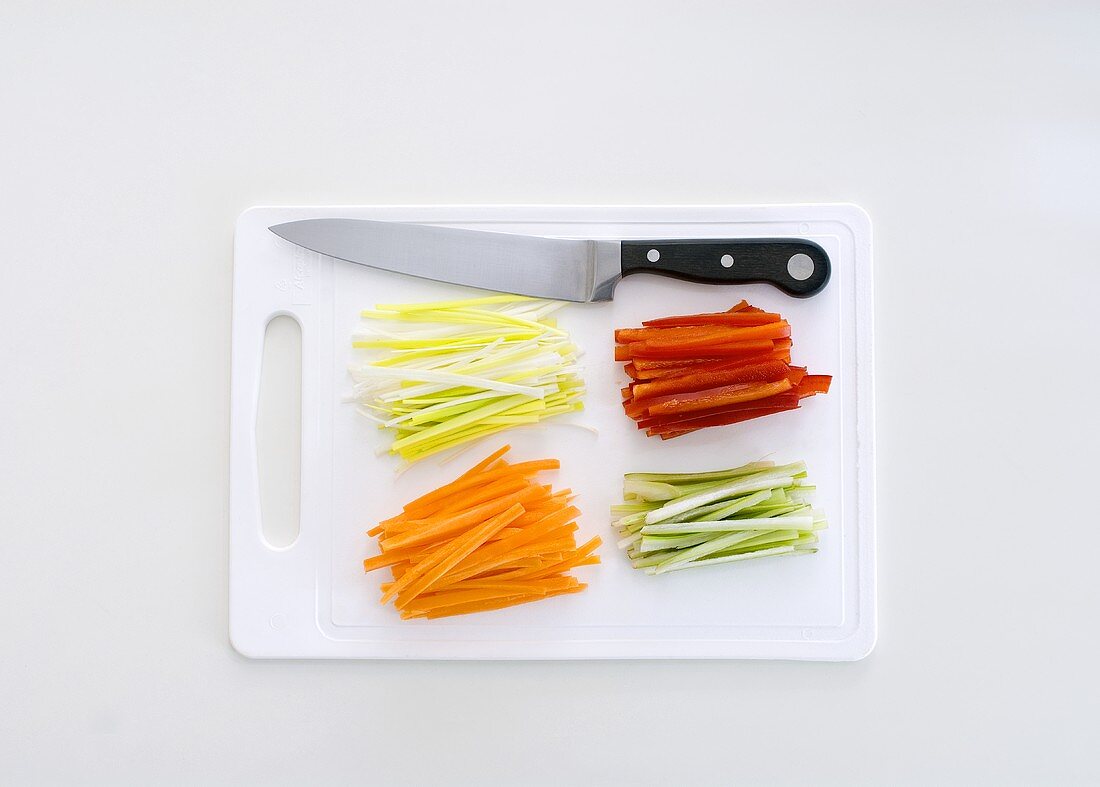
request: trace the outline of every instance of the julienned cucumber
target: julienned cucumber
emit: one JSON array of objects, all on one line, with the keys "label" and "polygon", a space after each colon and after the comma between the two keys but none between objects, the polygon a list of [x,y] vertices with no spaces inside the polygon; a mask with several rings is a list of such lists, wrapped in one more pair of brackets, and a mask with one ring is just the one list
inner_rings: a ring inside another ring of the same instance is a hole
[{"label": "julienned cucumber", "polygon": [[624,504],[612,507],[613,524],[620,534],[619,547],[625,549],[634,567],[653,574],[779,555],[811,554],[817,551],[818,532],[827,528],[826,518],[806,501],[815,488],[806,482],[806,466],[801,462],[778,466],[771,462],[755,462],[737,468],[703,473],[664,474],[658,473],[629,473],[624,478]]}]

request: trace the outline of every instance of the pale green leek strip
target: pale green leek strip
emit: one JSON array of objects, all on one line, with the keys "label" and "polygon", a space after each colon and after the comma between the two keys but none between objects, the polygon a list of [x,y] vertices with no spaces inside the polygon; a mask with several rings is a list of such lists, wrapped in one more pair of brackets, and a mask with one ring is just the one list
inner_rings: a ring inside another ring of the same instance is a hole
[{"label": "pale green leek strip", "polygon": [[787,545],[770,549],[750,552],[742,554],[711,558],[676,564],[666,568],[662,569],[660,565],[646,569],[647,573],[659,574],[684,569],[735,562],[758,558],[788,554],[797,554],[794,546]]},{"label": "pale green leek strip", "polygon": [[788,484],[794,479],[789,476],[762,474],[758,476],[751,476],[696,495],[677,499],[665,504],[662,508],[647,514],[645,520],[647,524],[656,524],[672,518],[701,505],[751,492],[759,491]]},{"label": "pale green leek strip", "polygon": [[722,505],[716,509],[692,520],[697,522],[716,521],[726,519],[737,513],[749,508],[753,505],[774,496],[772,490],[763,490],[737,499],[728,505]]},{"label": "pale green leek strip", "polygon": [[790,528],[809,531],[813,529],[814,521],[813,516],[780,516],[771,518],[733,519],[714,521],[650,525],[645,526],[640,530],[645,535],[742,531],[756,529],[777,529]]},{"label": "pale green leek strip", "polygon": [[733,546],[738,543],[749,539],[757,535],[754,531],[735,532],[712,539],[693,547],[678,551],[672,556],[656,565],[657,573],[662,573],[669,570],[673,566],[707,556]]},{"label": "pale green leek strip", "polygon": [[797,541],[801,534],[798,530],[775,530],[773,531],[762,531],[755,537],[740,543],[731,548],[714,554],[715,557],[730,554],[735,554],[783,545]]},{"label": "pale green leek strip", "polygon": [[680,496],[679,490],[670,484],[659,482],[628,479],[624,481],[624,499],[636,498],[648,501],[655,501],[670,500]]},{"label": "pale green leek strip", "polygon": [[639,545],[639,550],[643,553],[669,549],[676,549],[696,545],[715,537],[710,533],[690,533],[683,535],[676,535],[672,537],[660,536],[642,535]]},{"label": "pale green leek strip", "polygon": [[648,481],[658,481],[675,484],[680,483],[691,483],[726,479],[756,473],[763,470],[774,468],[774,461],[762,461],[747,464],[735,469],[706,472],[692,473],[631,473],[625,474],[624,478],[629,479]]}]

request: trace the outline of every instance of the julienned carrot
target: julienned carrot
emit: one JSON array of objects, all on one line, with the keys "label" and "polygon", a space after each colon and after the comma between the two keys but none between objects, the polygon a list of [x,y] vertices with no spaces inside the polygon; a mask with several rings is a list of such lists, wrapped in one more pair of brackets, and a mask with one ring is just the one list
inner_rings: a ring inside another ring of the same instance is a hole
[{"label": "julienned carrot", "polygon": [[504,460],[505,446],[455,479],[407,504],[399,515],[383,521],[369,531],[380,539],[381,554],[363,561],[365,571],[388,567],[394,580],[382,583],[382,604],[393,601],[403,618],[441,617],[500,608],[576,591],[584,586],[566,572],[575,567],[598,563],[596,538],[578,549],[576,539],[578,509],[571,504],[572,491],[539,484],[534,478],[540,471],[558,469],[557,460],[541,460],[511,464]]},{"label": "julienned carrot", "polygon": [[405,584],[405,589],[398,594],[395,604],[399,609],[405,606],[413,599],[430,588],[458,563],[486,542],[491,535],[519,517],[523,512],[523,507],[517,504],[454,541],[442,547],[417,566],[434,563],[431,567],[410,583]]},{"label": "julienned carrot", "polygon": [[412,517],[421,517],[429,515],[437,508],[445,506],[448,499],[474,487],[480,487],[490,481],[499,481],[512,476],[521,477],[540,470],[557,470],[560,466],[560,461],[549,459],[512,465],[505,463],[498,467],[486,470],[474,476],[463,476],[405,505],[404,510],[405,514]]},{"label": "julienned carrot", "polygon": [[799,400],[828,390],[831,378],[824,375],[809,375],[804,367],[791,366],[791,326],[777,313],[765,312],[742,301],[727,311],[646,320],[640,328],[617,329],[615,359],[627,362],[624,368],[632,382],[621,391],[625,413],[650,435],[667,439],[708,427],[735,423],[799,407]]},{"label": "julienned carrot", "polygon": [[385,550],[429,543],[446,536],[465,531],[488,518],[496,515],[514,505],[521,505],[544,494],[542,488],[531,484],[521,490],[481,504],[464,512],[454,515],[418,520],[405,521],[396,535],[380,540],[380,546]]},{"label": "julienned carrot", "polygon": [[382,595],[381,603],[385,604],[399,592],[425,576],[433,574],[440,565],[445,565],[455,554],[462,553],[460,559],[466,555],[463,551],[470,543],[478,545],[493,532],[502,528],[517,518],[523,511],[522,506],[514,503],[506,510],[492,517],[470,531],[457,538],[445,543],[425,557],[396,579],[395,584]]},{"label": "julienned carrot", "polygon": [[401,616],[406,619],[422,617],[430,620],[445,617],[500,609],[521,604],[550,598],[555,596],[582,592],[587,586],[584,582],[566,589],[548,592],[544,595],[536,594],[523,594],[502,598],[438,608],[425,613],[414,614],[409,612]]}]

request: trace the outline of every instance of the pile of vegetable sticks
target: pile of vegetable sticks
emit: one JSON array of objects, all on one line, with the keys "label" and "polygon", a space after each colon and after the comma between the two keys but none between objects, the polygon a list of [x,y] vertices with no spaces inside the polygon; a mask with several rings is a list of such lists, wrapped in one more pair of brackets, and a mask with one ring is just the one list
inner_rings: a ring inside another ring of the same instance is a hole
[{"label": "pile of vegetable sticks", "polygon": [[773,462],[758,462],[731,469],[711,472],[678,474],[632,473],[624,477],[624,504],[611,507],[615,525],[621,537],[618,547],[626,549],[634,567],[653,574],[777,555],[811,554],[816,552],[817,532],[826,528],[826,518],[806,501],[814,487],[806,483],[806,466],[801,462],[776,467]]},{"label": "pile of vegetable sticks", "polygon": [[353,395],[364,415],[396,433],[388,451],[410,462],[518,425],[535,423],[550,417],[582,409],[583,384],[576,361],[579,352],[566,333],[557,327],[551,315],[564,304],[514,295],[496,295],[457,301],[382,305],[360,312],[365,324],[353,338],[353,347],[381,354],[348,365],[354,386]]},{"label": "pile of vegetable sticks", "polygon": [[438,618],[497,609],[581,591],[587,586],[567,573],[575,567],[599,563],[595,550],[602,540],[597,536],[578,548],[576,540],[578,509],[572,505],[571,489],[554,492],[551,486],[539,484],[534,478],[538,472],[557,469],[560,463],[552,458],[511,464],[502,458],[510,446],[502,447],[451,482],[408,503],[400,514],[378,524],[367,533],[378,538],[381,554],[363,561],[366,572],[389,567],[394,579],[382,584],[381,604],[393,601],[402,618]]},{"label": "pile of vegetable sticks", "polygon": [[791,366],[791,325],[778,314],[765,312],[742,301],[728,311],[670,317],[645,321],[642,327],[615,330],[615,360],[626,361],[625,370],[632,380],[622,391],[624,411],[649,435],[669,439],[708,427],[726,425],[797,408],[801,399],[829,391],[831,376],[807,374],[804,367]]}]

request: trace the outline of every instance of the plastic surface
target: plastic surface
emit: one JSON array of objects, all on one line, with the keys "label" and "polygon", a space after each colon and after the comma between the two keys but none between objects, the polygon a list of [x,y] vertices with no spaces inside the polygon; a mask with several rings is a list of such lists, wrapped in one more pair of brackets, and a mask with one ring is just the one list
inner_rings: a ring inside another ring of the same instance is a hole
[{"label": "plastic surface", "polygon": [[[872,649],[876,632],[875,596],[871,238],[869,218],[854,205],[738,207],[330,207],[249,209],[238,220],[235,244],[230,477],[230,636],[238,652],[257,658],[420,658],[439,659],[693,658],[860,659]],[[432,456],[395,478],[396,458],[375,455],[385,436],[341,399],[351,390],[346,369],[359,310],[379,302],[459,298],[483,292],[339,262],[296,247],[266,230],[273,223],[320,216],[412,221],[548,235],[597,238],[786,237],[811,239],[829,252],[833,276],[822,293],[807,299],[791,298],[768,284],[714,286],[650,276],[628,276],[609,303],[567,305],[558,317],[585,352],[586,410],[571,420],[595,427],[599,434],[553,422],[487,439],[444,466]],[[590,586],[584,593],[494,612],[436,621],[401,621],[394,610],[377,603],[382,572],[364,575],[360,561],[377,549],[363,531],[413,497],[446,481],[504,442],[512,443],[514,459],[561,458],[553,484],[574,489],[583,514],[577,539],[603,535],[602,564],[575,570]],[[613,357],[612,329],[662,315],[724,309],[741,298],[788,318],[794,328],[793,362],[835,376],[831,393],[804,401],[802,409],[738,425],[707,430],[666,442],[646,437],[621,411],[618,392],[626,377]],[[620,499],[623,472],[714,470],[764,458],[783,462],[804,458],[830,524],[816,555],[771,559],[651,576],[633,569],[614,543],[607,508]],[[302,478],[300,535],[290,547],[275,550],[262,539],[256,463],[255,423],[265,325],[276,314],[290,314],[302,325]]]}]

